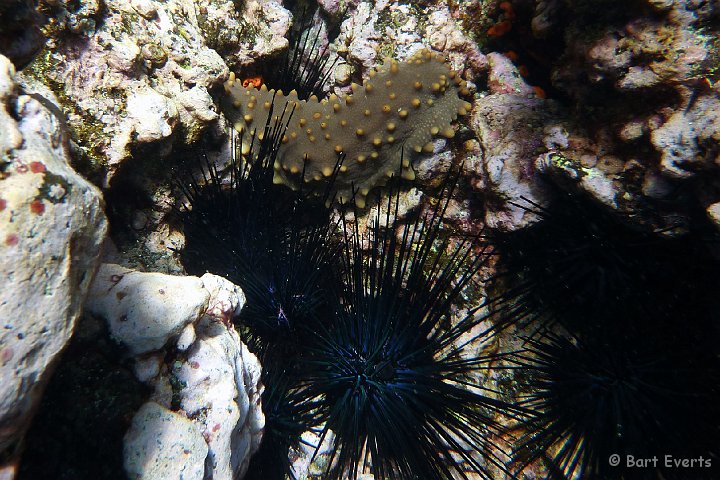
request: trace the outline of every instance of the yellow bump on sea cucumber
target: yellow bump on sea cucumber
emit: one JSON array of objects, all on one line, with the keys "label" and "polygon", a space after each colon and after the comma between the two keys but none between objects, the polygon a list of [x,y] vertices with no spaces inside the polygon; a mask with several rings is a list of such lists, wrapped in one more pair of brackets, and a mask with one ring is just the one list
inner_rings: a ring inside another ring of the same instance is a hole
[{"label": "yellow bump on sea cucumber", "polygon": [[[329,172],[335,172],[339,153],[346,155],[348,159],[338,171],[334,183],[337,198],[357,198],[358,205],[373,188],[386,184],[388,172],[410,180],[416,177],[411,166],[412,152],[430,151],[432,138],[440,135],[451,139],[455,134],[452,124],[458,117],[471,111],[472,105],[459,96],[469,94],[467,83],[446,64],[442,56],[421,50],[406,62],[390,60],[369,74],[370,80],[351,84],[352,94],[344,97],[331,95],[323,102],[313,95],[306,101],[298,100],[296,90],[287,94],[267,88],[243,87],[232,74],[224,86],[227,93],[223,106],[228,120],[236,129],[250,134],[263,132],[271,110],[277,117],[286,105],[295,112],[281,140],[273,181],[297,189],[303,181],[308,183],[308,191],[325,192]],[[249,150],[243,142],[243,155]]]}]

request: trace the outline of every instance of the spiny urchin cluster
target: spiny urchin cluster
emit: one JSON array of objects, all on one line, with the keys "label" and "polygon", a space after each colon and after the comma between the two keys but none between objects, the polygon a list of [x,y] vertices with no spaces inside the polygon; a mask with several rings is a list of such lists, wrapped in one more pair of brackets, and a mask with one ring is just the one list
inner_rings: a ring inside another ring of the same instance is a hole
[{"label": "spiny urchin cluster", "polygon": [[[185,190],[191,207],[182,213],[188,243],[181,256],[190,273],[212,267],[243,287],[249,300],[239,320],[244,339],[261,356],[267,388],[262,399],[268,426],[262,448],[253,460],[247,478],[283,478],[292,472],[288,458],[290,448],[299,448],[302,432],[315,431],[322,441],[332,432],[333,441],[322,478],[355,478],[367,471],[379,478],[464,478],[469,471],[489,480],[495,471],[505,471],[506,452],[497,443],[505,431],[499,417],[525,417],[526,410],[499,399],[498,394],[473,383],[471,374],[497,361],[502,355],[474,356],[465,352],[460,341],[483,320],[475,311],[458,320],[451,318],[452,307],[490,256],[475,240],[442,235],[443,218],[457,177],[448,176],[433,212],[403,226],[396,218],[398,194],[389,196],[385,217],[378,216],[366,235],[361,235],[357,223],[344,220],[356,212],[343,211],[340,223],[330,221],[325,203],[272,185],[266,156],[258,155],[251,160],[245,173],[233,163],[228,185],[212,167],[201,182],[194,179]],[[287,199],[277,203],[280,194],[294,196],[293,207],[287,212]],[[272,138],[275,127],[267,127],[265,138]],[[492,332],[474,333],[477,338],[492,336]],[[282,222],[275,216],[288,214]]]},{"label": "spiny urchin cluster", "polygon": [[[717,465],[720,434],[716,397],[720,391],[720,365],[717,352],[717,305],[713,298],[712,285],[718,285],[718,261],[708,252],[711,241],[699,234],[668,238],[631,228],[622,219],[578,193],[559,193],[547,209],[526,201],[525,207],[539,215],[542,221],[522,231],[494,236],[502,256],[501,271],[512,278],[510,290],[514,302],[500,309],[501,322],[516,323],[520,319],[533,330],[521,360],[531,375],[523,405],[539,413],[524,424],[527,433],[520,438],[515,454],[519,471],[541,457],[554,478],[713,478],[712,461]],[[704,458],[701,466],[697,460],[691,474],[664,466],[664,454],[679,458]],[[626,468],[628,458],[649,458],[660,457],[661,462],[642,469]],[[619,465],[611,462],[613,454],[622,460]]]}]

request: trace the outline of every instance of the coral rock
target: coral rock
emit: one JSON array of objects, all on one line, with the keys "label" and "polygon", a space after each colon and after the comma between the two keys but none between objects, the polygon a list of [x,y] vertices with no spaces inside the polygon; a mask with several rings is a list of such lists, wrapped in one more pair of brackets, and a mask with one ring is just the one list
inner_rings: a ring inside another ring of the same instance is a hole
[{"label": "coral rock", "polygon": [[[217,125],[219,116],[209,92],[227,79],[228,67],[218,53],[209,47],[210,39],[203,38],[203,34],[211,35],[213,31],[202,28],[210,25],[219,9],[233,12],[227,23],[240,17],[232,1],[209,3],[205,16],[187,11],[196,8],[195,4],[172,0],[165,2],[107,0],[103,2],[64,2],[47,11],[58,13],[50,19],[53,25],[52,48],[44,50],[22,73],[49,86],[61,101],[63,110],[69,112],[67,121],[76,135],[74,139],[99,169],[106,168],[104,181],[109,184],[120,165],[140,149],[162,159],[169,154],[174,144],[189,144],[198,140],[203,133]],[[287,44],[282,32],[268,34],[263,40],[276,45],[268,51],[275,51]],[[249,44],[256,40],[248,35],[245,42],[234,41],[233,55],[238,57],[251,50]],[[257,14],[248,22],[265,26],[270,25]],[[281,11],[287,13],[274,2],[267,2],[269,16],[271,4]],[[68,31],[76,30],[83,35],[70,35]],[[235,32],[252,30],[237,27]]]},{"label": "coral rock", "polygon": [[55,116],[58,108],[38,94],[28,95],[18,93],[13,66],[6,57],[0,56],[0,280],[0,316],[3,326],[0,330],[0,458],[11,460],[17,452],[6,450],[20,441],[56,361],[72,334],[99,258],[100,248],[107,229],[100,192],[70,168],[63,120]]},{"label": "coral rock", "polygon": [[171,374],[183,386],[177,393],[181,409],[194,418],[207,442],[209,449],[209,465],[212,470],[212,478],[217,480],[241,478],[247,469],[251,455],[259,448],[264,426],[264,417],[260,404],[262,389],[260,382],[261,367],[256,358],[240,340],[233,328],[206,317],[196,325],[197,339],[188,350],[187,360],[173,366]]},{"label": "coral rock", "polygon": [[[154,387],[153,399],[138,412],[125,439],[125,467],[130,478],[203,478],[206,467],[214,480],[230,480],[243,477],[251,456],[259,447],[265,423],[261,405],[262,385],[260,381],[261,367],[257,359],[241,341],[231,322],[245,304],[245,297],[240,288],[223,278],[207,273],[202,278],[172,276],[155,273],[142,273],[111,264],[104,264],[96,277],[86,309],[107,319],[111,335],[126,347],[135,358],[135,373],[139,379]],[[163,424],[171,431],[164,433]],[[173,359],[174,352],[182,352]],[[178,413],[167,411],[172,407]]]},{"label": "coral rock", "polygon": [[193,421],[178,413],[173,412],[154,402],[148,402],[135,414],[132,424],[125,437],[124,444],[124,464],[127,475],[132,480],[176,479],[193,480],[202,480],[204,476],[204,464],[208,451],[208,447],[198,427]]},{"label": "coral rock", "polygon": [[496,53],[490,53],[487,57],[489,63],[490,69],[488,80],[488,86],[491,93],[513,94],[528,97],[534,95],[534,90],[524,80],[511,60],[504,55]]},{"label": "coral rock", "polygon": [[104,264],[100,269],[92,286],[86,307],[90,313],[104,318],[114,339],[129,349],[131,354],[136,355],[160,349],[179,335],[186,325],[196,321],[206,309],[210,295],[199,278],[174,276],[157,273],[145,273],[133,271],[115,264]]},{"label": "coral rock", "polygon": [[558,123],[551,102],[542,100],[506,94],[493,94],[480,100],[474,113],[472,125],[482,146],[484,154],[482,165],[484,187],[492,197],[504,203],[488,202],[485,221],[489,227],[514,230],[538,219],[525,209],[514,206],[506,201],[518,201],[522,196],[543,205],[544,193],[537,179],[537,172],[534,165],[538,152],[559,144],[567,144],[566,134],[562,127],[549,128],[554,124]]},{"label": "coral rock", "polygon": [[663,173],[674,178],[686,178],[694,175],[703,166],[720,166],[720,100],[717,95],[706,95],[697,99],[690,110],[681,110],[674,113],[665,124],[653,131],[651,135],[652,145],[661,153],[661,168]]}]

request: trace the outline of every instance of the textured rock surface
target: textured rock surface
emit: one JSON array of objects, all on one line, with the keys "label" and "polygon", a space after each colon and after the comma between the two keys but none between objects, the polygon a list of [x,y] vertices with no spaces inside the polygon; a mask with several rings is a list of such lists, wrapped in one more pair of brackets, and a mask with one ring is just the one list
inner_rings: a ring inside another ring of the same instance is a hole
[{"label": "textured rock surface", "polygon": [[[564,17],[558,9],[558,2],[537,2],[533,28],[537,36],[565,37],[564,54],[552,62],[551,85],[563,93],[570,108],[566,115],[569,144],[550,153],[560,153],[570,163],[582,167],[584,174],[577,176],[578,168],[550,168],[556,173],[565,172],[566,179],[575,180],[578,186],[605,204],[626,214],[636,222],[657,229],[671,229],[692,222],[691,217],[720,199],[717,152],[720,148],[717,113],[720,95],[717,88],[717,20],[720,10],[717,3],[709,2],[655,0],[622,7],[609,2],[602,10],[595,10],[583,1],[569,5]],[[667,194],[674,189],[685,193],[672,199]],[[570,18],[565,24],[560,18]]]},{"label": "textured rock surface", "polygon": [[176,392],[182,410],[195,419],[209,446],[208,464],[212,471],[212,478],[229,480],[242,477],[247,469],[251,455],[258,449],[264,425],[264,416],[261,410],[260,399],[262,389],[259,384],[261,369],[255,357],[240,340],[236,332],[221,322],[207,316],[195,326],[197,338],[188,350],[187,360],[172,365],[171,374],[183,387]]},{"label": "textured rock surface", "polygon": [[129,478],[133,480],[171,479],[200,480],[204,478],[204,461],[209,449],[200,431],[195,423],[183,415],[171,411],[154,402],[148,402],[142,406],[133,419],[132,424],[125,437],[125,469]]},{"label": "textured rock surface", "polygon": [[[717,115],[719,93],[717,87],[717,21],[720,8],[711,2],[676,1],[638,2],[626,6],[606,1],[594,8],[592,2],[563,2],[548,0],[535,2],[531,17],[512,2],[499,3],[488,14],[496,23],[484,32],[493,39],[485,45],[495,51],[488,54],[487,86],[491,99],[482,91],[474,105],[485,114],[506,116],[525,134],[514,135],[519,142],[538,146],[523,152],[523,160],[499,168],[497,152],[505,148],[496,142],[506,128],[498,124],[496,134],[482,135],[478,146],[488,174],[475,177],[472,183],[489,196],[488,220],[495,223],[494,212],[515,210],[507,201],[518,201],[511,191],[521,194],[541,188],[545,180],[560,184],[563,189],[583,190],[644,228],[670,231],[692,223],[699,213],[720,199],[717,153],[719,149]],[[522,97],[511,102],[519,105],[514,112],[501,113],[507,107],[495,95],[510,95]],[[542,123],[531,128],[518,122],[530,112]],[[498,189],[493,173],[504,174],[505,187]],[[525,223],[499,219],[508,228],[518,228]],[[522,167],[524,175],[512,180],[513,165]],[[481,27],[482,20],[473,23],[466,20],[463,25]],[[684,193],[672,199],[672,191]],[[468,11],[460,4],[457,12]],[[494,168],[488,168],[488,162],[495,162]],[[547,97],[557,101],[539,101]]]},{"label": "textured rock surface", "polygon": [[661,171],[669,177],[680,178],[688,178],[708,169],[720,167],[720,95],[703,95],[696,99],[690,108],[674,112],[670,118],[661,126],[653,131],[651,137],[652,144],[661,154]]},{"label": "textured rock surface", "polygon": [[[289,24],[289,15],[275,0],[244,2],[244,11],[236,10],[237,1],[186,2],[174,0],[168,2],[108,0],[100,4],[90,1],[67,4],[51,5],[45,10],[52,14],[49,20],[54,35],[48,48],[28,67],[28,74],[52,88],[60,98],[76,140],[98,169],[105,169],[104,181],[109,181],[121,163],[139,151],[152,153],[159,160],[168,155],[173,145],[195,143],[207,129],[217,125],[219,118],[211,93],[227,78],[228,66],[218,53],[224,54],[233,64],[242,64],[277,51],[288,44],[284,36]],[[77,35],[67,35],[68,30]]]},{"label": "textured rock surface", "polygon": [[21,94],[15,81],[13,67],[7,58],[0,56],[0,277],[2,281],[0,292],[0,315],[3,327],[0,331],[0,459],[12,458],[55,362],[72,333],[97,264],[100,247],[106,232],[106,223],[99,191],[74,172],[68,163],[67,142],[62,120],[46,107],[50,101],[39,96]]},{"label": "textured rock surface", "polygon": [[185,326],[193,322],[206,310],[210,296],[199,278],[137,272],[114,264],[102,264],[92,285],[86,306],[87,311],[106,320],[112,337],[128,349],[133,356],[160,349],[178,336]]},{"label": "textured rock surface", "polygon": [[156,381],[156,391],[160,392],[167,380],[174,386],[174,399],[183,411],[196,422],[208,445],[209,452],[206,464],[214,479],[220,480],[242,478],[248,466],[251,455],[259,448],[265,422],[261,406],[261,398],[263,387],[260,382],[261,368],[257,359],[241,341],[230,321],[242,308],[245,303],[245,297],[240,288],[220,277],[206,273],[202,278],[203,285],[210,294],[209,308],[194,326],[195,339],[188,347],[183,358],[168,365],[168,378]]},{"label": "textured rock surface", "polygon": [[281,6],[283,2],[276,0],[252,0],[244,2],[236,2],[229,0],[203,0],[195,2],[199,29],[209,46],[220,54],[227,63],[234,68],[250,64],[261,58],[265,58],[278,52],[289,45],[285,37],[291,22],[291,14]]},{"label": "textured rock surface", "polygon": [[[231,322],[244,306],[245,296],[238,286],[211,273],[199,278],[137,272],[117,265],[103,264],[95,279],[87,305],[88,311],[106,319],[111,335],[134,355],[136,377],[154,389],[153,400],[137,413],[125,441],[125,465],[130,478],[179,478],[180,473],[191,478],[203,478],[205,471],[215,480],[240,478],[247,469],[251,455],[258,449],[264,428],[264,417],[261,406],[262,385],[260,381],[261,368],[257,359],[241,341]],[[184,434],[176,440],[161,428],[165,423]],[[197,447],[197,436],[203,441],[203,450]],[[153,450],[148,445],[160,445]]]},{"label": "textured rock surface", "polygon": [[538,152],[554,146],[557,141],[554,130],[562,130],[561,125],[551,129],[550,125],[559,123],[558,117],[549,110],[543,108],[548,102],[541,100],[506,94],[494,94],[480,99],[473,115],[473,127],[483,148],[483,156],[480,188],[490,194],[494,201],[487,202],[485,221],[489,227],[511,230],[518,228],[536,219],[532,213],[508,202],[519,200],[522,196],[538,204],[544,203],[542,189],[537,180],[537,171],[534,164]]}]

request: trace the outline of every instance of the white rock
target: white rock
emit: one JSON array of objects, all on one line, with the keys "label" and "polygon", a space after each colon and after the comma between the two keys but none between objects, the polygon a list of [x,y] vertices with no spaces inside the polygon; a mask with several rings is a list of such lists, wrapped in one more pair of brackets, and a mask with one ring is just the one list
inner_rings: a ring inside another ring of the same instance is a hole
[{"label": "white rock", "polygon": [[183,330],[177,340],[176,347],[181,351],[185,351],[195,342],[196,338],[196,334],[195,329],[193,324],[188,324]]},{"label": "white rock", "polygon": [[246,302],[246,298],[243,291],[236,285],[224,278],[210,273],[206,273],[200,278],[204,286],[211,296],[206,314],[211,316],[226,323],[239,314]]},{"label": "white rock", "polygon": [[363,1],[352,14],[351,12],[351,16],[342,23],[338,43],[346,45],[348,53],[348,62],[362,65],[362,71],[366,72],[374,67],[378,49],[383,35],[374,28],[378,18],[379,7]]},{"label": "white rock", "polygon": [[150,383],[157,378],[160,373],[163,362],[162,354],[157,353],[155,354],[151,354],[145,357],[136,359],[133,368],[134,373],[137,379],[145,383]]},{"label": "white rock", "polygon": [[157,9],[155,3],[151,0],[130,0],[130,4],[135,11],[142,16],[147,19],[151,19],[155,17],[157,13]]},{"label": "white rock", "polygon": [[131,96],[128,100],[126,109],[128,114],[126,127],[136,133],[136,140],[140,143],[156,142],[168,137],[173,133],[173,129],[178,117],[178,109],[171,100],[150,88]]},{"label": "white rock", "polygon": [[[251,456],[259,447],[265,423],[261,405],[261,367],[257,359],[241,341],[231,322],[245,304],[245,296],[240,288],[222,277],[206,274],[201,278],[137,272],[114,264],[104,264],[96,276],[86,306],[88,311],[107,320],[111,335],[128,348],[135,357],[135,376],[154,388],[153,403],[146,404],[137,414],[125,439],[125,467],[130,478],[203,478],[205,469],[213,480],[241,478],[247,470]],[[166,410],[179,401],[181,409],[177,414]],[[164,351],[162,347],[171,347],[170,342],[175,342],[173,350]],[[197,448],[197,437],[202,441],[204,449]],[[163,424],[170,431],[175,433],[163,433]],[[181,350],[183,355],[166,355]],[[172,440],[177,433],[178,441]]]},{"label": "white rock", "polygon": [[168,410],[154,402],[146,402],[135,415],[130,428],[124,437],[124,467],[130,480],[156,480],[165,479],[200,480],[204,479],[205,461],[208,449],[201,432],[193,421],[180,414]]},{"label": "white rock", "polygon": [[[189,114],[204,122],[208,122],[218,119],[218,114],[215,110],[213,101],[205,87],[195,86],[188,90],[181,92],[175,99]],[[183,123],[189,123],[189,121]]]},{"label": "white rock", "polygon": [[662,173],[669,177],[679,179],[691,177],[708,169],[714,168],[720,164],[720,155],[718,151],[720,144],[720,100],[714,95],[702,95],[695,100],[691,109],[677,111],[661,126],[653,130],[651,134],[651,141],[656,150],[661,154],[661,161],[660,165]]},{"label": "white rock", "polygon": [[195,327],[199,338],[188,351],[187,360],[173,369],[172,374],[184,387],[176,393],[179,398],[182,409],[191,416],[197,416],[196,421],[208,444],[209,450],[209,462],[214,480],[241,478],[247,469],[250,457],[259,447],[265,420],[259,403],[262,389],[260,382],[260,365],[255,356],[243,345],[234,329],[207,317]]},{"label": "white rock", "polygon": [[209,306],[203,319],[195,324],[196,340],[188,350],[186,360],[180,363],[175,363],[170,373],[183,388],[175,392],[183,410],[195,418],[209,446],[208,464],[212,469],[212,478],[216,480],[242,478],[247,469],[251,455],[259,448],[265,423],[260,401],[263,389],[260,382],[261,368],[257,359],[241,341],[231,322],[232,317],[240,312],[245,303],[245,296],[241,289],[224,278],[207,273],[201,278],[210,295]]},{"label": "white rock", "polygon": [[209,295],[200,278],[173,276],[156,273],[146,273],[130,270],[115,264],[103,264],[93,283],[86,307],[89,312],[102,317],[107,321],[111,335],[120,343],[127,347],[132,355],[136,355],[160,349],[171,339],[176,338],[187,325],[197,320],[207,308]]},{"label": "white rock", "polygon": [[0,166],[0,246],[0,441],[0,453],[21,440],[57,358],[72,334],[96,267],[100,250],[107,229],[100,192],[70,168],[63,119],[54,115],[61,110],[52,106],[50,99],[19,94],[11,62],[0,54]]},{"label": "white rock", "polygon": [[706,211],[709,217],[718,229],[720,229],[720,201],[707,207]]},{"label": "white rock", "polygon": [[128,73],[132,73],[136,66],[136,62],[140,54],[140,48],[134,40],[127,35],[123,35],[119,41],[113,41],[112,46],[107,58],[109,66],[120,72]]}]

